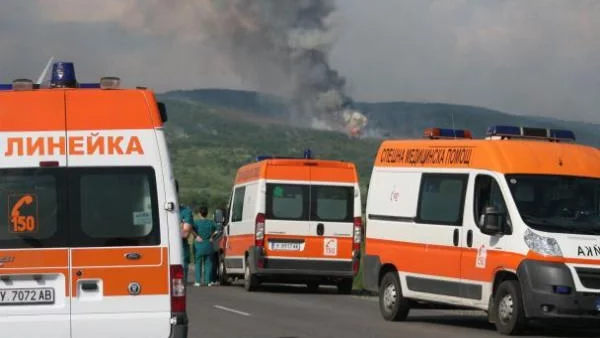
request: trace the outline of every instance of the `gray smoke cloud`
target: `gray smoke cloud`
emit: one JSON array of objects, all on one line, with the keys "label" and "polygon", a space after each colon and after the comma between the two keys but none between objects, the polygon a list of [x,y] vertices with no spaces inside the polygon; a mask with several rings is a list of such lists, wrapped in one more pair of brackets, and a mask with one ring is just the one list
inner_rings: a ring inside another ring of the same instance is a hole
[{"label": "gray smoke cloud", "polygon": [[329,54],[335,41],[335,2],[331,0],[206,0],[169,2],[158,0],[144,0],[137,6],[132,2],[128,10],[124,10],[121,22],[124,27],[138,31],[165,36],[171,36],[192,43],[209,44],[221,51],[221,55],[237,74],[263,91],[279,94],[289,99],[292,122],[296,124],[334,130],[348,130],[352,133],[363,128],[367,122],[365,116],[352,110],[352,100],[346,91],[346,80],[329,64]]}]

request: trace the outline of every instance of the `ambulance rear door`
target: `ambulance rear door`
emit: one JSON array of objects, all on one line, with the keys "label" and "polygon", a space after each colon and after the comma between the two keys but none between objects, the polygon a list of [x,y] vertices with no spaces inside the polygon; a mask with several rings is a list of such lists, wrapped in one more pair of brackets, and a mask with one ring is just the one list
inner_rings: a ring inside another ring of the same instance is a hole
[{"label": "ambulance rear door", "polygon": [[269,261],[268,268],[279,269],[293,268],[302,264],[298,259],[314,256],[309,244],[310,228],[309,222],[310,206],[310,168],[301,164],[285,162],[276,164],[270,164],[267,168],[267,173],[265,211],[265,245]]},{"label": "ambulance rear door", "polygon": [[64,92],[59,90],[53,91],[36,90],[32,91],[14,91],[0,92],[0,151],[2,158],[0,162],[0,325],[3,337],[20,338],[40,337],[51,338],[64,338],[70,336],[70,299],[69,252],[67,246],[67,232],[65,176],[66,157],[65,148],[65,117]]},{"label": "ambulance rear door", "polygon": [[170,333],[169,259],[168,254],[167,215],[164,210],[165,200],[164,180],[157,142],[158,131],[154,130],[143,92],[120,90],[67,91],[67,125],[70,144],[68,158],[69,164],[68,187],[69,192],[72,253],[72,338],[126,337],[131,338],[166,338]]},{"label": "ambulance rear door", "polygon": [[[321,162],[311,168],[311,184],[310,188],[311,196],[310,235],[316,237],[321,257],[325,259],[341,261],[350,261],[352,257],[352,251],[354,220],[354,209],[360,207],[355,205],[355,187],[356,177],[352,167],[340,166],[335,163]],[[351,263],[338,263],[342,264],[348,264],[348,268],[351,269]]]}]

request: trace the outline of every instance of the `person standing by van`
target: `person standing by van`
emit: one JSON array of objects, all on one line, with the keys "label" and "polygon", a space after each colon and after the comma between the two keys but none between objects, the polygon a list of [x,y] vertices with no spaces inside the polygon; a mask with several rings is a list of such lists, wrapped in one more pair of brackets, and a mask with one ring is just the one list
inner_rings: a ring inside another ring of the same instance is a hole
[{"label": "person standing by van", "polygon": [[195,262],[195,286],[197,287],[201,285],[212,285],[212,281],[213,257],[214,253],[213,242],[218,229],[212,220],[207,219],[208,211],[206,207],[203,206],[197,209],[200,215],[200,219],[194,222],[197,235],[194,242]]}]

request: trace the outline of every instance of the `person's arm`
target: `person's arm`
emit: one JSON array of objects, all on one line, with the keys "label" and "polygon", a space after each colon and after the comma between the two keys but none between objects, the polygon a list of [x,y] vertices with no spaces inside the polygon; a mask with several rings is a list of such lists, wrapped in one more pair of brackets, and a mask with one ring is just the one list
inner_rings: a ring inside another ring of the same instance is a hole
[{"label": "person's arm", "polygon": [[211,231],[210,241],[213,242],[213,241],[218,234],[218,229],[215,223],[213,221],[212,223],[212,233]]},{"label": "person's arm", "polygon": [[189,235],[193,230],[190,224],[186,222],[184,222],[182,227],[181,234],[182,238],[188,238]]}]

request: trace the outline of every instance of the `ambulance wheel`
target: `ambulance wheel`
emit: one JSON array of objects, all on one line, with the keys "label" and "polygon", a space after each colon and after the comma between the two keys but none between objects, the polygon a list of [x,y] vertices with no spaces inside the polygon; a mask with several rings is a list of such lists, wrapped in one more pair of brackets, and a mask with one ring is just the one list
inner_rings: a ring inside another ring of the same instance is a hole
[{"label": "ambulance wheel", "polygon": [[515,280],[506,280],[499,285],[494,297],[494,309],[495,315],[494,322],[498,332],[505,335],[514,335],[522,333],[524,330],[526,325],[526,321],[519,282]]},{"label": "ambulance wheel", "polygon": [[250,267],[248,259],[247,258],[245,263],[244,278],[244,286],[246,290],[250,292],[255,291],[258,287],[259,282],[257,277],[250,272]]},{"label": "ambulance wheel", "polygon": [[398,274],[396,271],[390,271],[385,274],[380,285],[379,292],[379,303],[380,311],[384,319],[388,321],[403,321],[407,318],[410,308],[410,301],[402,296],[401,286]]},{"label": "ambulance wheel", "polygon": [[227,275],[225,264],[225,260],[223,256],[219,254],[218,271],[219,284],[224,286],[229,285],[229,278]]},{"label": "ambulance wheel", "polygon": [[353,285],[353,279],[349,278],[342,281],[337,285],[338,291],[338,293],[343,294],[350,294],[352,293]]}]

